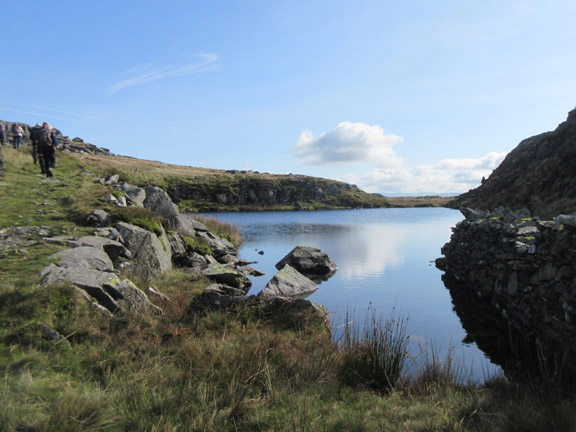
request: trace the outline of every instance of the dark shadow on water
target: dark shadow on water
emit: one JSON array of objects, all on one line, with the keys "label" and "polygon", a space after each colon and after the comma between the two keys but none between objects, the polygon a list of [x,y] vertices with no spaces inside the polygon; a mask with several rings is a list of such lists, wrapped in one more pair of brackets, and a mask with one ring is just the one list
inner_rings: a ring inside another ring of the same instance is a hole
[{"label": "dark shadow on water", "polygon": [[467,335],[463,343],[474,343],[487,355],[491,362],[500,366],[507,378],[513,381],[533,384],[537,386],[557,389],[573,394],[576,390],[576,348],[566,344],[562,344],[545,338],[540,335],[525,335],[512,326],[488,299],[479,297],[474,290],[461,281],[448,274],[444,274],[442,278],[445,285],[451,295],[454,310],[458,316]]}]

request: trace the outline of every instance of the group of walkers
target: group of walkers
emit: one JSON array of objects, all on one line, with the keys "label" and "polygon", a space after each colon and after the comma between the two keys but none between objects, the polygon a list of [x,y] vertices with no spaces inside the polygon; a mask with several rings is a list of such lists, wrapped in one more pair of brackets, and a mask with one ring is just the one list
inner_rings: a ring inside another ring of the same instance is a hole
[{"label": "group of walkers", "polygon": [[[19,150],[21,146],[24,133],[23,128],[17,123],[13,123],[12,128],[13,139],[13,143],[14,149]],[[0,122],[0,141],[1,145],[5,145],[6,137],[6,129],[4,124]]]},{"label": "group of walkers", "polygon": [[[53,170],[55,166],[55,150],[59,144],[57,136],[54,129],[46,121],[42,124],[38,124],[30,129],[30,138],[32,145],[32,153],[34,164],[39,164],[42,173],[49,177],[53,177]],[[24,133],[22,126],[17,123],[12,123],[13,146],[15,150],[20,150]],[[6,145],[6,128],[4,123],[0,122],[0,143],[2,146]]]}]

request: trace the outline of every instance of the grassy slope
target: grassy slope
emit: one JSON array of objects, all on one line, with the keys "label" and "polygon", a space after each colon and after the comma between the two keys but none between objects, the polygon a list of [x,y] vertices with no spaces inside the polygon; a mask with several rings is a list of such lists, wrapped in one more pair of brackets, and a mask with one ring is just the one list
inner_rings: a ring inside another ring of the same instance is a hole
[{"label": "grassy slope", "polygon": [[[142,160],[124,156],[70,155],[104,175],[120,174],[123,180],[140,186],[155,185],[165,188],[183,183],[193,183],[198,190],[233,190],[238,187],[239,177],[266,184],[277,184],[283,181],[298,179],[306,179],[311,177],[292,175],[281,175],[264,173],[256,174],[231,174],[222,170],[167,164],[161,162]],[[370,194],[357,189],[353,189],[349,191],[343,190],[343,195],[333,202],[329,196],[323,203],[311,202],[305,203],[307,207],[319,209],[326,208],[367,207],[436,207],[443,206],[449,199],[435,196],[415,197],[383,197],[377,194]],[[182,209],[193,211],[199,208],[206,210],[239,210],[237,205],[210,204],[188,200],[178,203]],[[279,204],[275,206],[243,206],[245,210],[291,210]],[[347,204],[342,205],[338,200]]]},{"label": "grassy slope", "polygon": [[[454,373],[444,364],[422,365],[420,375],[410,382],[403,380],[387,394],[344,386],[339,377],[343,357],[326,334],[305,330],[297,332],[273,328],[247,314],[233,315],[215,312],[186,323],[180,319],[191,297],[202,290],[207,282],[176,270],[150,281],[136,280],[141,288],[151,283],[171,297],[172,302],[158,304],[165,309],[162,316],[105,319],[83,306],[70,286],[62,285],[39,289],[37,272],[50,260],[46,257],[58,247],[40,243],[10,251],[0,258],[0,368],[0,430],[77,431],[99,430],[158,431],[202,430],[213,431],[427,431],[574,430],[574,403],[563,399],[539,398],[532,392],[528,397],[506,384],[493,389],[454,385]],[[86,233],[77,216],[100,204],[99,197],[107,188],[94,184],[84,170],[101,173],[102,169],[114,169],[88,160],[60,155],[54,183],[36,174],[30,156],[7,149],[7,186],[0,186],[0,227],[43,225],[52,234]],[[35,327],[40,323],[51,326],[65,336],[68,343],[43,341]],[[146,175],[156,168],[146,169]]]}]

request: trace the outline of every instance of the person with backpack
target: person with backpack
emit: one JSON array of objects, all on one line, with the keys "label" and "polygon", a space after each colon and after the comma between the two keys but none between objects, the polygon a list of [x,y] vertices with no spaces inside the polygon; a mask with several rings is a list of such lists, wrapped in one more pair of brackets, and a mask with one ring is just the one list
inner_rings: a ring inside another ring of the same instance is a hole
[{"label": "person with backpack", "polygon": [[4,161],[4,157],[2,147],[0,144],[0,179],[2,179],[3,178],[5,174]]},{"label": "person with backpack", "polygon": [[[58,137],[56,133],[56,129],[54,129],[51,125],[50,127],[51,133],[51,137],[53,145],[54,150],[59,149],[59,141]],[[55,168],[56,161],[55,152],[54,153],[54,157],[52,163],[52,168]]]},{"label": "person with backpack", "polygon": [[13,139],[14,139],[13,143],[14,149],[19,150],[20,150],[21,145],[24,132],[21,126],[17,123],[13,123],[12,126]]},{"label": "person with backpack", "polygon": [[52,169],[54,168],[55,162],[55,147],[53,138],[54,134],[50,125],[45,121],[42,126],[38,131],[35,136],[38,145],[39,159],[42,172],[46,174],[47,177],[53,177]]},{"label": "person with backpack", "polygon": [[[37,164],[40,157],[39,154],[37,136],[39,131],[42,127],[43,126],[39,123],[30,129],[30,137],[32,148],[32,155],[34,162],[35,166]],[[40,162],[41,169],[43,174],[45,173],[44,171],[42,162]]]},{"label": "person with backpack", "polygon": [[5,126],[3,122],[0,122],[0,145],[4,146],[5,145],[6,137],[6,130]]}]

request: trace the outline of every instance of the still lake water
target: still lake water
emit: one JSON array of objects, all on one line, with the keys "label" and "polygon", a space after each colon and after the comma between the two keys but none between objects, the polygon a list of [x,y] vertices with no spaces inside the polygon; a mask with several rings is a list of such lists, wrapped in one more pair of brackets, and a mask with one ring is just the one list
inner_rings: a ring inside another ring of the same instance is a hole
[{"label": "still lake water", "polygon": [[334,329],[334,337],[339,338],[346,311],[355,311],[355,316],[360,322],[370,306],[382,314],[408,317],[408,331],[410,335],[410,354],[417,359],[423,347],[446,356],[449,352],[475,380],[480,380],[497,372],[498,367],[490,363],[475,345],[462,342],[466,335],[453,308],[450,295],[441,279],[442,272],[434,267],[434,260],[441,256],[440,249],[450,239],[451,228],[463,218],[459,211],[442,208],[376,209],[298,212],[216,213],[203,214],[240,227],[244,241],[238,257],[259,262],[252,266],[265,273],[262,277],[252,278],[253,284],[249,294],[258,294],[277,271],[275,264],[298,245],[319,248],[334,260],[338,267],[336,274],[327,281],[321,283],[319,289],[307,298],[328,308]]}]

